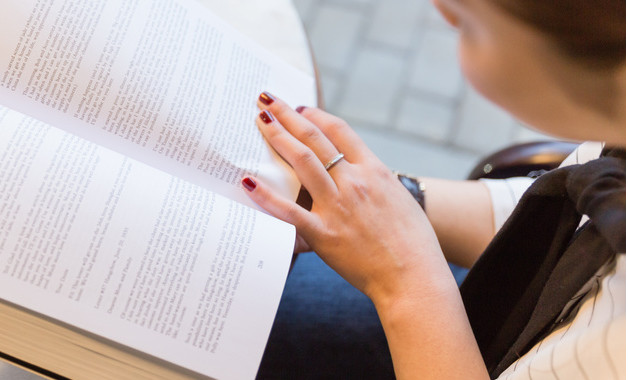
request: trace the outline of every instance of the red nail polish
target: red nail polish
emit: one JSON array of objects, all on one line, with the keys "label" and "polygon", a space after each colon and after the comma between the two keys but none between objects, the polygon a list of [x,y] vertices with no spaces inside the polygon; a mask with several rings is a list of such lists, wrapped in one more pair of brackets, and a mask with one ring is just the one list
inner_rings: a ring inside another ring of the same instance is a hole
[{"label": "red nail polish", "polygon": [[263,110],[259,115],[260,119],[266,124],[268,124],[275,120],[273,116],[269,111],[265,110]]},{"label": "red nail polish", "polygon": [[303,106],[299,106],[296,108],[296,112],[301,113],[308,107]]},{"label": "red nail polish", "polygon": [[272,104],[275,100],[275,99],[271,94],[267,92],[264,92],[260,94],[259,99],[262,103],[268,106]]},{"label": "red nail polish", "polygon": [[257,184],[251,178],[247,177],[242,180],[242,181],[243,186],[250,192],[251,192],[256,189]]}]

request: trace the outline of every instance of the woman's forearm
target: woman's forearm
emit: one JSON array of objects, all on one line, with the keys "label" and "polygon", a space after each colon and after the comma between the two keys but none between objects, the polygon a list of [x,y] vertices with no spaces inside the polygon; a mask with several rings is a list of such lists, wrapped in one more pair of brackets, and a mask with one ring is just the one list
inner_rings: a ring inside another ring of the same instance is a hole
[{"label": "woman's forearm", "polygon": [[425,184],[426,213],[433,226],[446,258],[451,262],[464,267],[470,267],[484,250],[494,235],[493,214],[491,199],[488,189],[479,181],[458,181],[427,178],[420,178]]},{"label": "woman's forearm", "polygon": [[405,282],[404,291],[387,297],[372,297],[387,337],[394,365],[396,377],[400,379],[488,379],[488,375],[468,321],[460,295],[443,259],[443,263],[424,272],[430,274],[421,278],[415,277]]}]

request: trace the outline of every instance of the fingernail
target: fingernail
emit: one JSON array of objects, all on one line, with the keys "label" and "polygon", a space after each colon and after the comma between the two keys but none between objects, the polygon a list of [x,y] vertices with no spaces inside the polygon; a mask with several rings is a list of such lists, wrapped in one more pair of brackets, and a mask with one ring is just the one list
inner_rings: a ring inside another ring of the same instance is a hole
[{"label": "fingernail", "polygon": [[266,124],[268,124],[275,120],[271,113],[269,111],[265,110],[263,110],[259,115],[260,119]]},{"label": "fingernail", "polygon": [[251,192],[255,189],[257,185],[255,181],[248,177],[247,177],[242,180],[242,185],[250,192]]},{"label": "fingernail", "polygon": [[264,104],[268,106],[272,104],[275,100],[275,99],[270,93],[266,92],[262,92],[259,97],[259,100]]},{"label": "fingernail", "polygon": [[299,106],[296,108],[296,112],[301,113],[308,107],[303,106]]}]

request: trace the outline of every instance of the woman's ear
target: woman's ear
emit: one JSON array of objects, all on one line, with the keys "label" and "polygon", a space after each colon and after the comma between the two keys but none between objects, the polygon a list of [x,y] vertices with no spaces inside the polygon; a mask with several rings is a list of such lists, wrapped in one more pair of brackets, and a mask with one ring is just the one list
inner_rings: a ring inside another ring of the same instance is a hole
[{"label": "woman's ear", "polygon": [[447,4],[443,4],[448,0],[431,0],[432,4],[436,7],[448,24],[457,29],[459,25],[459,21],[457,17],[451,9],[449,9]]}]

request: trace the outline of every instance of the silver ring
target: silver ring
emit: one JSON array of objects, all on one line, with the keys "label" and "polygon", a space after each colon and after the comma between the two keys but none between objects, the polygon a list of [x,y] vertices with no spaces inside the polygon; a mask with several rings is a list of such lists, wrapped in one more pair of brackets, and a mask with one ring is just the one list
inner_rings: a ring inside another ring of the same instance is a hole
[{"label": "silver ring", "polygon": [[345,157],[343,153],[340,153],[337,155],[324,166],[327,171],[330,169]]}]

